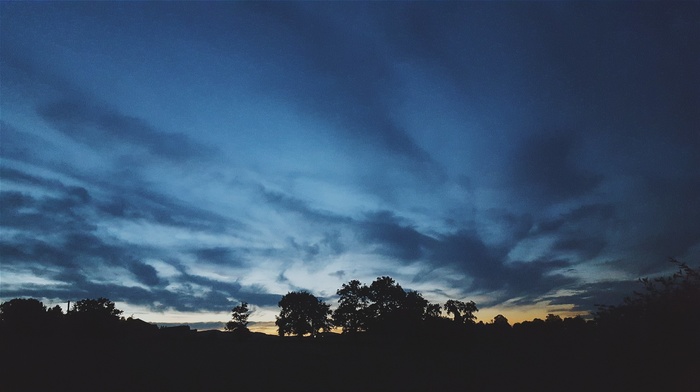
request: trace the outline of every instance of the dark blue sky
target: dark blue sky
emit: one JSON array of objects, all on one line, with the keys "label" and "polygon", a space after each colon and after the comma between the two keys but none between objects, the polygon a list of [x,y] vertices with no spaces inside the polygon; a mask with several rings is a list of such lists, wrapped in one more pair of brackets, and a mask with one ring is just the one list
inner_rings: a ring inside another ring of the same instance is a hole
[{"label": "dark blue sky", "polygon": [[150,321],[226,321],[229,310],[241,300],[253,304],[255,321],[273,321],[278,299],[289,290],[306,289],[334,304],[335,290],[352,278],[368,283],[381,275],[392,275],[403,287],[421,291],[430,301],[443,303],[448,298],[474,300],[482,310],[477,316],[486,321],[501,312],[512,320],[589,311],[598,303],[618,303],[640,277],[669,272],[668,256],[696,265],[700,259],[700,9],[698,2],[588,3],[478,3],[306,3],[41,3],[1,2],[0,6],[1,156],[0,300],[33,296],[51,304],[106,295],[127,312]]}]

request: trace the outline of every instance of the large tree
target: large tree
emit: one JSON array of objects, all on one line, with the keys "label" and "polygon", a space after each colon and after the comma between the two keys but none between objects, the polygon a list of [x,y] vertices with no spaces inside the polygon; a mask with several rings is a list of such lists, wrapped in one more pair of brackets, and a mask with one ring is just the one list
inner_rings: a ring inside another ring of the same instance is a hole
[{"label": "large tree", "polygon": [[117,309],[115,304],[107,298],[101,297],[97,299],[84,299],[76,302],[70,312],[71,316],[76,317],[84,316],[89,317],[109,319],[118,319],[122,312],[121,310]]},{"label": "large tree", "polygon": [[369,307],[373,314],[374,318],[380,320],[392,316],[390,315],[403,307],[406,299],[406,293],[400,285],[392,278],[387,276],[383,276],[376,279],[369,287],[369,297],[372,303]]},{"label": "large tree", "polygon": [[314,337],[318,335],[319,331],[329,331],[332,327],[330,306],[307,291],[295,291],[284,295],[278,304],[281,309],[280,314],[275,323],[278,327],[279,336],[290,335],[302,336],[308,334]]},{"label": "large tree", "polygon": [[337,292],[339,296],[339,305],[333,316],[335,325],[341,327],[344,333],[349,332],[368,331],[394,333],[403,329],[414,330],[424,321],[430,318],[438,318],[440,314],[440,305],[431,304],[417,291],[405,291],[393,278],[386,276],[376,278],[368,287],[356,280],[352,280],[340,288]]},{"label": "large tree", "polygon": [[17,298],[0,304],[0,327],[4,330],[15,332],[23,332],[28,333],[38,331],[46,327],[47,315],[46,308],[41,301],[34,299]]},{"label": "large tree", "polygon": [[426,319],[427,315],[427,311],[430,304],[426,299],[424,299],[421,293],[416,291],[408,291],[405,297],[401,308],[407,318],[411,320],[417,321],[421,321]]},{"label": "large tree", "polygon": [[85,333],[112,333],[118,326],[122,312],[121,310],[117,309],[115,303],[106,298],[101,297],[97,299],[84,299],[76,302],[68,314],[69,320],[80,330]]},{"label": "large tree", "polygon": [[339,305],[333,314],[333,319],[336,326],[341,327],[344,333],[350,332],[350,333],[367,330],[367,326],[370,316],[368,307],[370,302],[369,295],[369,288],[357,280],[352,280],[346,284],[343,284],[341,288],[336,291],[339,296]]}]

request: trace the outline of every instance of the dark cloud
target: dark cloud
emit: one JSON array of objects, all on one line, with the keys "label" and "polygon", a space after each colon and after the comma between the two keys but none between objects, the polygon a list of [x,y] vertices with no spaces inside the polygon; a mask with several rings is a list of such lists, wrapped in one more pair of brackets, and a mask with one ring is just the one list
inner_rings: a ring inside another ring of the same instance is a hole
[{"label": "dark cloud", "polygon": [[59,197],[50,197],[36,198],[30,195],[15,191],[5,192],[0,192],[0,198],[8,203],[0,206],[1,225],[5,227],[32,231],[36,234],[46,234],[58,232],[89,232],[97,228],[87,217],[86,198],[90,199],[85,190],[76,188],[74,193],[68,192]]},{"label": "dark cloud", "polygon": [[213,232],[222,232],[232,228],[242,228],[242,224],[236,221],[198,207],[181,202],[175,198],[141,188],[137,186],[132,187],[110,186],[113,193],[112,198],[98,203],[97,208],[107,216],[132,220],[140,220],[170,226]]},{"label": "dark cloud", "polygon": [[202,248],[193,250],[192,252],[199,261],[212,263],[222,265],[240,264],[240,258],[233,249],[222,247],[215,247],[213,248]]},{"label": "dark cloud", "polygon": [[[538,260],[527,262],[506,262],[506,256],[510,248],[486,245],[475,231],[462,231],[447,235],[433,237],[425,235],[389,212],[378,212],[369,215],[366,221],[358,224],[358,230],[368,244],[379,246],[377,251],[407,263],[420,260],[434,267],[449,266],[465,274],[469,282],[456,282],[458,288],[465,292],[481,292],[495,295],[492,305],[512,298],[521,297],[524,303],[544,295],[557,288],[566,287],[578,281],[574,278],[564,276],[561,271],[570,266],[570,262],[563,260]],[[427,277],[432,271],[421,271],[417,276]],[[561,247],[573,246],[578,244],[561,243]]]},{"label": "dark cloud", "polygon": [[338,214],[313,208],[308,202],[288,195],[284,193],[270,190],[260,187],[259,191],[263,200],[273,208],[279,211],[289,212],[297,214],[312,222],[329,225],[334,225],[344,223],[350,223],[352,219]]},{"label": "dark cloud", "polygon": [[577,207],[570,211],[560,215],[559,217],[538,222],[535,229],[535,233],[539,234],[546,233],[555,233],[561,230],[567,226],[572,227],[580,227],[586,225],[587,222],[592,222],[598,226],[606,224],[615,217],[615,207],[611,204],[604,204],[588,204]]},{"label": "dark cloud", "polygon": [[631,296],[634,292],[643,290],[643,286],[636,280],[612,280],[599,282],[574,285],[569,287],[576,293],[574,294],[543,297],[542,299],[548,301],[553,305],[573,305],[572,311],[587,312],[594,312],[598,310],[600,305],[614,306],[622,304],[624,298]]},{"label": "dark cloud", "polygon": [[[124,301],[158,310],[169,308],[186,311],[224,310],[230,307],[230,297],[238,298],[244,296],[250,303],[265,306],[278,302],[277,296],[252,288],[246,290],[236,283],[222,283],[183,272],[181,277],[162,280],[153,266],[140,261],[145,258],[167,259],[168,250],[138,246],[101,234],[93,222],[114,217],[145,220],[155,223],[180,226],[189,230],[201,229],[219,233],[233,222],[199,209],[177,203],[164,196],[146,191],[130,192],[121,201],[119,208],[114,208],[115,204],[93,199],[90,193],[84,187],[66,186],[60,181],[29,174],[19,170],[3,167],[1,172],[4,183],[35,187],[32,194],[16,191],[0,192],[2,227],[20,230],[19,234],[7,235],[0,243],[3,265],[30,271],[37,276],[61,282],[58,286],[26,286],[24,295],[52,296],[58,298],[81,298],[93,296],[106,296],[115,301]],[[92,272],[103,267],[124,268],[149,289],[122,286],[117,282],[106,284],[96,282]],[[231,250],[223,248],[198,249],[195,253],[211,262],[232,262]],[[171,282],[185,289],[176,291],[165,288]],[[3,296],[11,296],[14,291],[3,289]]]},{"label": "dark cloud", "polygon": [[157,274],[157,272],[153,266],[136,261],[132,261],[129,265],[129,269],[132,273],[136,277],[138,281],[148,286],[155,286],[160,285],[161,281]]},{"label": "dark cloud", "polygon": [[531,300],[548,293],[556,288],[566,287],[578,280],[564,276],[559,272],[569,266],[569,262],[562,260],[538,260],[526,262],[506,262],[507,248],[489,247],[475,233],[466,231],[457,233],[441,238],[434,248],[431,260],[450,265],[464,272],[471,281],[470,287],[461,287],[466,291],[492,293],[494,305],[506,300],[519,297]]},{"label": "dark cloud", "polygon": [[346,247],[342,241],[340,232],[336,230],[337,231],[325,232],[322,240],[320,243],[321,245],[329,250],[331,254],[338,255],[343,253],[346,251]]},{"label": "dark cloud", "polygon": [[[241,223],[180,201],[174,197],[152,190],[150,186],[142,181],[137,173],[127,170],[123,172],[104,174],[87,174],[81,169],[36,158],[38,154],[30,153],[39,145],[44,145],[45,141],[31,134],[20,131],[5,122],[0,122],[4,142],[0,144],[0,152],[5,153],[6,139],[10,145],[17,145],[16,150],[28,152],[16,155],[10,147],[11,158],[23,160],[65,177],[90,185],[92,190],[97,190],[107,195],[96,200],[90,198],[90,190],[83,187],[64,185],[63,181],[33,174],[28,171],[0,165],[0,179],[18,184],[35,186],[47,191],[58,192],[63,195],[55,198],[44,198],[42,208],[46,216],[33,216],[34,220],[47,222],[55,215],[76,214],[76,208],[84,207],[98,210],[97,213],[119,218],[150,221],[165,225],[219,232],[234,228],[242,228]],[[188,140],[182,140],[184,146],[174,147],[187,155],[190,148],[199,149],[199,145]],[[147,132],[144,140],[160,145],[164,143],[150,137]],[[28,224],[32,221],[31,214],[25,214],[22,220]],[[202,150],[201,153],[211,155],[211,151]]]},{"label": "dark cloud", "polygon": [[74,259],[73,254],[68,250],[63,248],[59,245],[53,244],[40,240],[19,235],[15,235],[0,242],[0,253],[3,259],[3,265],[8,266],[12,265],[21,266],[25,265],[50,266],[55,266],[72,269],[77,268],[79,264]]},{"label": "dark cloud", "polygon": [[584,169],[577,167],[576,154],[576,140],[572,134],[561,133],[554,135],[529,137],[519,147],[511,162],[513,173],[513,184],[517,187],[515,191],[534,199],[533,201],[559,201],[577,197],[585,194],[595,189],[601,183],[603,176],[588,172]]},{"label": "dark cloud", "polygon": [[306,260],[312,259],[317,256],[318,256],[320,252],[320,248],[319,244],[314,243],[310,243],[305,241],[301,243],[297,242],[297,240],[290,236],[287,240],[290,246],[297,251],[301,252]]},{"label": "dark cloud", "polygon": [[516,262],[506,265],[505,272],[501,279],[505,284],[505,295],[495,298],[495,304],[509,299],[518,298],[514,303],[525,304],[531,304],[536,302],[545,295],[552,293],[560,289],[566,289],[579,282],[579,279],[567,276],[560,272],[565,269],[571,264],[565,260],[538,260],[527,262]]},{"label": "dark cloud", "polygon": [[84,188],[67,186],[58,180],[45,178],[37,175],[33,175],[24,171],[15,169],[4,165],[0,165],[0,176],[3,180],[24,185],[29,185],[38,186],[47,190],[56,191],[68,194],[75,194],[80,196],[79,198],[86,202],[89,200],[89,196]]},{"label": "dark cloud", "polygon": [[12,192],[3,197],[9,198],[8,202],[21,203],[25,209],[21,210],[3,204],[0,208],[0,215],[6,218],[5,225],[20,225],[26,229],[47,230],[58,230],[62,232],[89,231],[94,229],[93,219],[95,213],[104,218],[116,218],[145,221],[165,225],[219,233],[231,229],[240,229],[244,226],[239,222],[183,202],[161,193],[151,191],[141,184],[109,183],[100,179],[69,172],[65,174],[90,183],[93,188],[108,195],[94,200],[87,188],[79,186],[69,186],[58,180],[39,176],[4,166],[0,166],[0,178],[8,184],[32,185],[46,193],[43,197]]},{"label": "dark cloud", "polygon": [[583,259],[588,260],[594,258],[600,254],[607,244],[607,241],[601,237],[580,237],[561,238],[554,242],[553,249],[554,251],[575,252],[579,254]]},{"label": "dark cloud", "polygon": [[[34,240],[27,240],[23,243],[16,239],[13,244],[0,243],[0,251],[6,264],[26,269],[30,268],[35,275],[61,282],[61,285],[23,285],[21,295],[70,299],[90,298],[103,296],[118,301],[145,306],[156,311],[163,311],[171,308],[180,311],[221,311],[229,309],[233,303],[227,298],[231,297],[260,306],[267,306],[275,304],[279,301],[279,295],[268,293],[256,287],[245,287],[235,282],[222,282],[184,272],[179,263],[171,263],[181,270],[181,275],[164,280],[160,278],[153,267],[137,260],[135,256],[150,254],[128,246],[109,246],[99,239],[82,236],[70,238],[63,244],[53,245]],[[129,286],[117,282],[105,283],[96,280],[90,271],[98,270],[103,266],[123,267],[132,273],[137,280],[149,288]],[[19,290],[3,288],[3,296],[19,295]],[[58,266],[61,270],[49,269],[45,266]],[[175,288],[166,286],[174,284]]]},{"label": "dark cloud", "polygon": [[[140,187],[129,188],[122,185],[103,184],[99,182],[92,184],[98,189],[111,191],[106,199],[94,200],[87,189],[77,186],[66,186],[60,181],[37,176],[15,169],[0,166],[0,178],[9,183],[35,186],[42,191],[47,192],[45,196],[35,196],[16,192],[2,193],[7,200],[0,208],[3,224],[12,227],[39,232],[56,232],[63,233],[90,232],[95,229],[94,219],[96,213],[102,218],[117,218],[146,221],[158,224],[220,233],[229,229],[242,227],[238,222],[190,205],[185,204],[159,193],[152,192]],[[20,204],[22,209],[11,207]]]},{"label": "dark cloud", "polygon": [[247,290],[247,289],[238,293],[240,301],[244,301],[259,306],[277,306],[282,296],[281,294],[276,294],[263,291],[253,290]]},{"label": "dark cloud", "polygon": [[169,133],[156,129],[141,119],[125,115],[109,109],[90,104],[81,100],[65,99],[40,106],[37,110],[41,117],[60,131],[77,141],[99,149],[114,149],[114,144],[127,143],[136,147],[141,147],[153,155],[178,162],[196,159],[209,158],[215,150],[196,141],[181,133]]},{"label": "dark cloud", "polygon": [[448,264],[453,264],[458,266],[476,277],[496,276],[501,264],[498,260],[504,250],[496,249],[490,249],[479,237],[475,232],[465,231],[455,233],[443,236],[435,248],[432,259],[439,263]]},{"label": "dark cloud", "polygon": [[[226,322],[211,322],[193,322],[177,323],[173,323],[161,322],[157,323],[158,327],[175,327],[185,325],[189,326],[191,329],[200,331],[213,330],[224,330]],[[256,324],[253,322],[249,322],[248,326],[251,327]],[[135,316],[138,317],[138,315]]]},{"label": "dark cloud", "polygon": [[392,213],[388,211],[380,211],[368,215],[364,221],[358,224],[359,230],[365,241],[371,244],[379,245],[378,251],[385,254],[399,259],[405,261],[413,261],[423,257],[425,249],[434,243],[433,239],[421,233],[411,226],[401,223],[397,217]]},{"label": "dark cloud", "polygon": [[578,206],[553,218],[548,218],[537,221],[531,221],[532,225],[526,234],[516,239],[528,239],[551,238],[553,242],[550,249],[553,255],[558,255],[562,257],[571,257],[579,262],[585,262],[593,259],[602,253],[609,244],[609,240],[606,237],[606,232],[615,230],[620,224],[620,219],[617,215],[615,206],[608,203],[597,203]]},{"label": "dark cloud", "polygon": [[637,245],[641,251],[651,256],[656,260],[665,260],[669,257],[678,258],[685,256],[692,247],[700,245],[700,219],[700,176],[696,177],[690,176],[683,178],[675,179],[649,178],[645,179],[643,201],[657,207],[648,212],[647,223],[648,227],[644,235],[639,238]]}]

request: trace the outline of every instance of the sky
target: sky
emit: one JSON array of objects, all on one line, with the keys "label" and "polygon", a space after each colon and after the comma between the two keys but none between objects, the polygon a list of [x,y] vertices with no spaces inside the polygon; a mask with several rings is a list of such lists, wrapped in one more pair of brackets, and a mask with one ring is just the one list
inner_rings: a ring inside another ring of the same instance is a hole
[{"label": "sky", "polygon": [[51,306],[85,298],[108,297],[127,315],[158,323],[224,323],[238,302],[249,302],[259,329],[273,322],[281,296],[292,290],[307,290],[335,307],[338,287],[354,278],[368,284],[380,276],[391,276],[406,290],[417,290],[435,304],[454,299],[476,302],[478,320],[488,322],[499,312],[513,322],[553,314],[587,314],[599,304],[616,304],[638,287],[637,278],[674,272],[671,257],[696,267],[700,261],[700,16],[700,2],[497,2],[267,3],[115,2],[44,3],[0,2],[0,300],[32,296]]}]

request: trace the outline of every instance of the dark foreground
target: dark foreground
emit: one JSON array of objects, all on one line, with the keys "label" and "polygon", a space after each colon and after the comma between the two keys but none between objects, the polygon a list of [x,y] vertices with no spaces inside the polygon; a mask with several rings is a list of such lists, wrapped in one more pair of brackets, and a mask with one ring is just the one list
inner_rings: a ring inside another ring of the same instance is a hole
[{"label": "dark foreground", "polygon": [[407,337],[329,336],[318,338],[281,338],[259,334],[239,335],[213,332],[201,332],[178,336],[155,334],[115,338],[63,336],[39,337],[1,335],[1,391],[225,391],[246,390],[369,391],[469,391],[473,390],[558,391],[694,391],[700,386],[700,365],[697,342],[678,342],[668,335],[668,341],[643,342],[638,339],[603,337],[592,334],[558,335],[499,333],[473,333],[454,336]]}]

